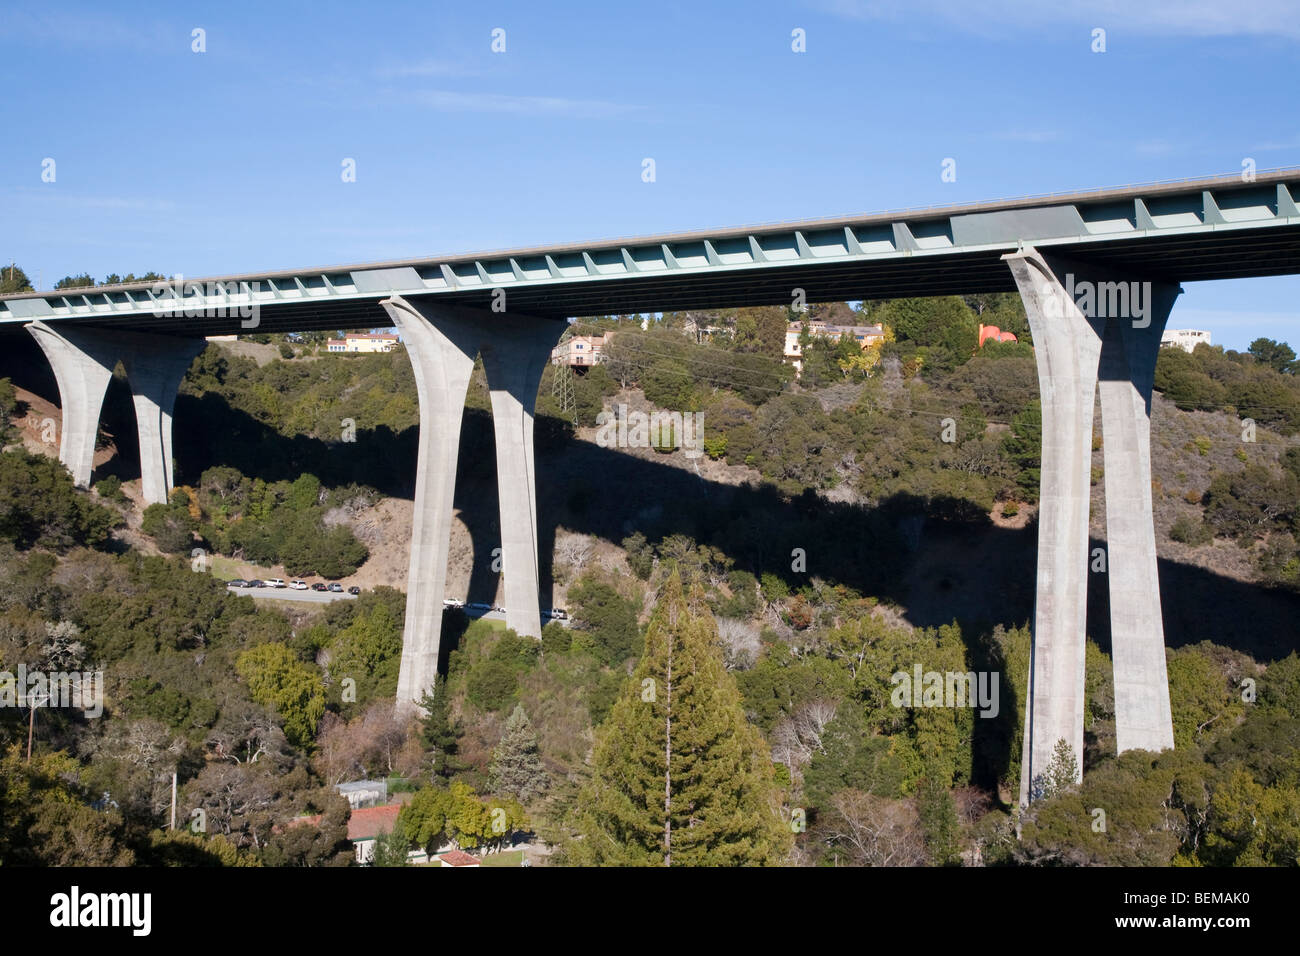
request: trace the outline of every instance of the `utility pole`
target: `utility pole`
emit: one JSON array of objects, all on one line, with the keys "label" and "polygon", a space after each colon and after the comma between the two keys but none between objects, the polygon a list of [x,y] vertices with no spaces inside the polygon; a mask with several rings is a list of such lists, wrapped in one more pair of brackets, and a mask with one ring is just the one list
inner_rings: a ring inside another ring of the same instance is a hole
[{"label": "utility pole", "polygon": [[[27,746],[26,763],[30,764],[33,746],[34,725],[36,710],[41,702],[35,699],[32,695],[28,695],[27,700],[30,708],[29,715],[29,732]],[[51,699],[47,696],[46,701]]]},{"label": "utility pole", "polygon": [[176,806],[177,784],[177,774],[174,769],[172,776],[171,795],[170,829],[175,831],[176,825]]}]

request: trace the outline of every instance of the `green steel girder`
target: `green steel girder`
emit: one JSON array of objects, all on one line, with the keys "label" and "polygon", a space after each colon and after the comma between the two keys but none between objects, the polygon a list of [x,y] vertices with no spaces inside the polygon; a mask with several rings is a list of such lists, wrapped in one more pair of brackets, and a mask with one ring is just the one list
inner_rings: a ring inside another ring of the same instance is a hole
[{"label": "green steel girder", "polygon": [[1234,176],[853,217],[394,262],[185,280],[183,285],[147,283],[0,297],[0,325],[62,320],[190,335],[248,331],[239,314],[257,308],[260,330],[363,327],[380,323],[377,301],[392,295],[487,306],[496,290],[506,290],[509,310],[553,317],[610,312],[637,312],[786,302],[801,287],[808,299],[937,294],[1013,288],[1000,255],[1031,244],[1175,282],[1300,272],[1300,168],[1259,173],[1251,182]]}]

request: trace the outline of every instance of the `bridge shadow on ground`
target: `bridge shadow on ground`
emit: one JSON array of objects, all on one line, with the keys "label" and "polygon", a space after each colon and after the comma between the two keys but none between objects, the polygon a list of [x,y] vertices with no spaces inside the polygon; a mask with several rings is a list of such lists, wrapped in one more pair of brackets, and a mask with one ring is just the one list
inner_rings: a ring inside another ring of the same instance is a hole
[{"label": "bridge shadow on ground", "polygon": [[[906,621],[921,628],[960,623],[973,668],[1001,667],[991,633],[999,625],[1009,628],[1027,624],[1033,616],[1037,528],[1000,529],[964,502],[897,495],[872,507],[824,501],[811,492],[789,498],[770,486],[739,486],[707,481],[687,469],[573,439],[559,422],[541,417],[537,423],[538,522],[542,593],[551,593],[551,562],[557,531],[568,530],[618,543],[637,530],[653,544],[677,533],[724,552],[743,571],[776,574],[794,589],[814,576],[899,606]],[[416,431],[358,430],[356,444],[328,443],[301,437],[287,439],[210,395],[178,403],[177,455],[183,475],[193,482],[205,468],[224,463],[266,480],[290,479],[307,470],[330,486],[353,481],[374,486],[386,494],[411,497],[414,487]],[[1208,640],[1247,653],[1263,663],[1296,650],[1300,596],[1246,584],[1197,567],[1161,560],[1159,566],[1167,645],[1176,648]],[[474,556],[468,600],[492,601],[500,576],[491,570],[491,554],[500,542],[493,430],[489,412],[466,408],[454,504],[470,531]],[[1001,718],[975,721],[973,782],[988,789],[1015,772],[1007,764],[1015,732],[1008,719],[1024,689],[1004,686]],[[1107,654],[1111,650],[1106,575],[1089,574],[1089,634]],[[466,623],[461,614],[447,616],[442,654],[450,654]],[[799,547],[807,554],[806,574],[791,572],[791,551]]]},{"label": "bridge shadow on ground", "polygon": [[[536,459],[542,592],[551,593],[551,562],[557,530],[564,529],[617,543],[638,530],[653,544],[678,533],[724,552],[743,571],[775,574],[796,588],[813,576],[899,606],[907,622],[924,628],[958,621],[974,667],[996,665],[988,636],[996,626],[1017,627],[1032,620],[1037,528],[1000,529],[959,501],[930,501],[901,494],[871,507],[825,501],[808,492],[791,498],[770,487],[737,486],[708,481],[683,468],[572,439],[560,422],[538,418]],[[183,395],[177,400],[174,439],[179,483],[196,483],[204,469],[223,464],[265,481],[290,480],[307,471],[331,487],[356,481],[391,497],[413,497],[417,431],[358,428],[354,444],[299,436],[287,438],[211,393],[198,398]],[[1254,586],[1192,566],[1159,561],[1167,645],[1176,648],[1209,640],[1269,663],[1296,650],[1300,595]],[[468,600],[492,601],[500,576],[491,570],[492,552],[501,543],[491,414],[467,407],[463,421],[454,505],[470,532],[474,554]],[[137,474],[129,389],[117,381],[105,408],[105,425],[121,438],[118,457],[95,473]],[[1008,749],[1013,730],[999,721],[976,721],[976,782],[986,785],[1007,773]],[[1089,634],[1109,653],[1108,588],[1104,574],[1089,575]],[[40,373],[24,375],[23,387],[57,400],[51,375],[40,388]],[[799,547],[807,553],[807,572],[791,572],[791,551]],[[462,629],[449,617],[443,653],[449,653]],[[1023,694],[1023,688],[1003,688],[1003,696]],[[392,585],[405,589],[405,575]]]}]

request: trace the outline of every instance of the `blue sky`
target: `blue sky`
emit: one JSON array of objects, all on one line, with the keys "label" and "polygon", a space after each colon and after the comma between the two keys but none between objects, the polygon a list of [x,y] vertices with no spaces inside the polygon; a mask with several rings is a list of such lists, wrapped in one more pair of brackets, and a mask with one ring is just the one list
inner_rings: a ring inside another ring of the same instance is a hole
[{"label": "blue sky", "polygon": [[[1096,2],[811,0],[805,3],[503,3],[386,5],[327,3],[95,4],[19,3],[0,13],[0,78],[11,132],[0,141],[0,254],[49,286],[64,274],[155,270],[192,276],[354,262],[918,206],[1239,171],[1246,156],[1263,168],[1300,164],[1300,116],[1294,108],[1300,32],[1292,2]],[[1188,284],[1169,324],[1211,329],[1216,343],[1241,348],[1259,334],[1300,343],[1300,278]],[[956,159],[957,182],[941,182],[941,162]],[[1091,52],[1093,28],[1106,30],[1106,53]],[[206,53],[191,52],[193,29],[206,30]],[[42,160],[56,160],[56,182],[41,182]],[[793,29],[806,31],[806,53],[790,50]],[[345,158],[356,160],[356,183],[341,182]],[[505,29],[505,53],[491,52],[493,29]],[[641,181],[645,157],[656,160],[656,182]]]}]

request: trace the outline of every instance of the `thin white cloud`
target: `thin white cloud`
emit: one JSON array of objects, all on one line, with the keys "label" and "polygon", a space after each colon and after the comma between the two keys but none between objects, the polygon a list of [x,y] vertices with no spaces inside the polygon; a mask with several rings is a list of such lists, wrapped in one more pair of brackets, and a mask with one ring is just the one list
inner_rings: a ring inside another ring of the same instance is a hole
[{"label": "thin white cloud", "polygon": [[556,97],[524,96],[497,93],[438,90],[418,90],[407,94],[414,102],[440,112],[502,113],[586,119],[611,118],[637,112],[642,107],[597,100],[585,100]]},{"label": "thin white cloud", "polygon": [[997,131],[990,134],[988,138],[999,141],[1030,143],[1039,143],[1058,142],[1067,138],[1060,130],[1028,130],[1016,129],[1012,130]]},{"label": "thin white cloud", "polygon": [[1172,154],[1175,150],[1175,146],[1166,140],[1160,139],[1151,139],[1138,142],[1135,146],[1135,152],[1141,156],[1162,156]]},{"label": "thin white cloud", "polygon": [[1300,136],[1287,141],[1263,141],[1253,144],[1252,149],[1259,151],[1295,150],[1300,148]]},{"label": "thin white cloud", "polygon": [[74,210],[103,210],[169,213],[179,208],[173,200],[145,197],[98,196],[70,193],[60,189],[57,183],[36,187],[18,187],[11,190],[18,201],[22,200],[53,203]]},{"label": "thin white cloud", "polygon": [[1040,28],[1054,24],[1107,29],[1109,43],[1114,43],[1118,34],[1213,37],[1246,36],[1286,37],[1300,40],[1300,21],[1295,16],[1294,0],[1251,0],[1232,4],[1223,0],[1101,0],[989,0],[977,4],[964,0],[816,0],[816,5],[828,12],[852,19],[917,23],[938,20],[964,31],[982,34]]},{"label": "thin white cloud", "polygon": [[376,70],[376,75],[385,78],[446,76],[473,76],[480,75],[480,71],[448,61],[427,59],[418,62],[382,67]]},{"label": "thin white cloud", "polygon": [[190,28],[173,29],[157,21],[147,21],[137,18],[113,18],[94,12],[63,13],[17,10],[6,12],[0,41],[17,41],[29,44],[82,48],[88,47],[163,51],[171,45],[188,51],[191,41]]}]

